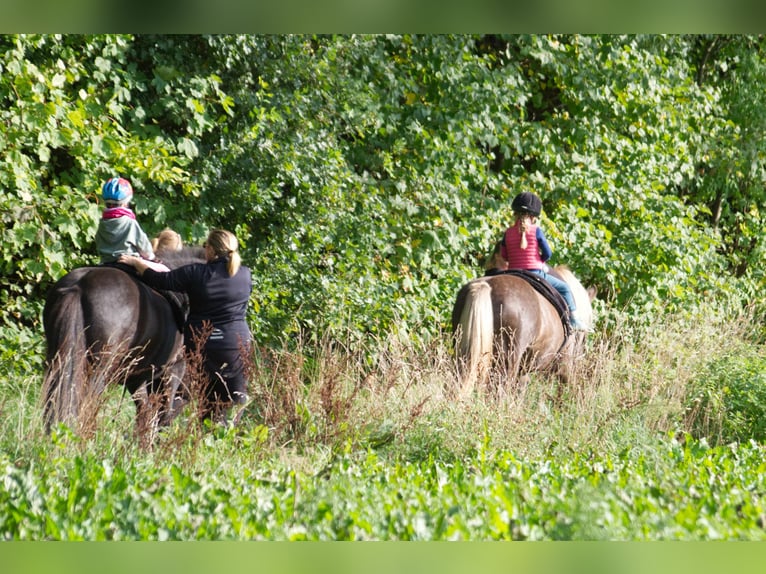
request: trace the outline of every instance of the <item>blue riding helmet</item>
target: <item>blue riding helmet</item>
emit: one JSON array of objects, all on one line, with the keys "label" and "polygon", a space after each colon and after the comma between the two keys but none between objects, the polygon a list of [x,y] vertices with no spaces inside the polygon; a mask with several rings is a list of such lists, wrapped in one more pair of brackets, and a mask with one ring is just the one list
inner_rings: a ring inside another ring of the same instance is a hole
[{"label": "blue riding helmet", "polygon": [[102,187],[102,196],[105,201],[125,201],[133,196],[133,190],[129,181],[123,178],[114,177],[105,182]]}]

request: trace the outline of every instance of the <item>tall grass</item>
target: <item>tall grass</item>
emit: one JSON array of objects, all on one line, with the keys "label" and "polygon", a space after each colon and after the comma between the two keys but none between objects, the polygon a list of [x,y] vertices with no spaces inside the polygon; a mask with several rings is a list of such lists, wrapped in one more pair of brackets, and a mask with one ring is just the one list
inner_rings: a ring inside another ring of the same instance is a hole
[{"label": "tall grass", "polygon": [[[469,402],[454,399],[457,377],[448,334],[430,341],[416,343],[394,333],[356,346],[328,336],[311,345],[298,340],[277,349],[257,349],[252,358],[250,401],[236,430],[200,426],[192,404],[139,456],[160,457],[181,464],[208,466],[212,461],[201,456],[199,446],[215,439],[217,447],[206,455],[218,461],[235,456],[243,463],[259,464],[273,459],[301,468],[318,470],[340,451],[374,449],[382,456],[405,460],[432,459],[440,460],[461,459],[487,446],[531,456],[574,449],[613,452],[642,445],[650,446],[659,433],[691,432],[714,441],[723,439],[724,394],[717,392],[723,358],[746,356],[757,366],[764,360],[760,346],[752,341],[750,316],[725,310],[716,316],[707,311],[703,314],[670,315],[641,328],[628,324],[590,335],[587,354],[579,361],[573,383],[561,390],[562,401],[555,401],[559,382],[554,378],[534,373],[529,384],[494,397],[475,394]],[[3,381],[0,391],[0,445],[6,453],[23,458],[50,448],[51,441],[42,431],[40,392],[42,373],[16,369],[13,363],[2,364]],[[109,388],[92,414],[90,438],[86,440],[74,432],[56,446],[101,451],[105,457],[138,456],[134,405],[119,387]],[[752,400],[744,417],[762,414]],[[729,368],[728,388],[735,387]]]},{"label": "tall grass", "polygon": [[[235,539],[390,540],[755,539],[763,539],[763,447],[754,441],[766,439],[766,356],[753,334],[756,324],[747,314],[716,308],[720,313],[673,315],[645,324],[610,322],[611,328],[593,334],[571,384],[561,389],[556,379],[536,373],[526,385],[488,396],[477,393],[464,402],[456,399],[457,374],[447,332],[429,342],[396,333],[359,345],[327,336],[317,342],[289,341],[280,348],[257,348],[252,356],[250,398],[236,428],[200,421],[199,380],[193,366],[185,383],[192,389],[190,402],[169,427],[153,437],[136,417],[132,400],[115,384],[89,403],[88,415],[75,426],[57,425],[49,437],[42,431],[40,342],[26,341],[33,355],[0,363],[0,508],[0,537],[12,539],[94,540]],[[734,442],[714,450],[708,444]]]}]

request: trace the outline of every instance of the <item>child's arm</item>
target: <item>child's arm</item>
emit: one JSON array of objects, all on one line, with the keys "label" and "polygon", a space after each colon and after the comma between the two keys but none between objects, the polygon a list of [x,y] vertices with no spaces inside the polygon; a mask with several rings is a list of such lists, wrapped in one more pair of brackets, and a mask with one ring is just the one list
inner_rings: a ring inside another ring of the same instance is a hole
[{"label": "child's arm", "polygon": [[151,261],[155,259],[155,255],[151,243],[146,234],[138,225],[137,227],[137,237],[138,245],[135,246],[142,257],[146,259]]},{"label": "child's arm", "polygon": [[544,233],[540,227],[537,227],[536,233],[536,237],[540,253],[541,258],[543,262],[547,262],[552,255],[552,250],[549,245],[546,238]]}]

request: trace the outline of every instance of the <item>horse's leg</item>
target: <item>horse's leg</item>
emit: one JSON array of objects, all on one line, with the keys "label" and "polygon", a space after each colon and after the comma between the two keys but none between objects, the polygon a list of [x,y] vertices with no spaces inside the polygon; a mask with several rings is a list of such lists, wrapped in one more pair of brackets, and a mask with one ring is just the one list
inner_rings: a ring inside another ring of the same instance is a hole
[{"label": "horse's leg", "polygon": [[163,369],[157,370],[143,377],[144,381],[136,382],[135,378],[126,385],[131,393],[136,410],[136,420],[135,431],[142,446],[150,446],[154,441],[160,429],[168,426],[186,404],[179,391],[185,368],[182,351],[180,351],[177,358]]},{"label": "horse's leg", "polygon": [[169,390],[173,389],[168,402],[168,408],[162,420],[162,425],[165,426],[169,425],[181,412],[189,403],[190,399],[187,393],[185,393],[181,384],[185,370],[185,366],[181,364],[173,369],[174,373],[172,376],[179,381],[179,383],[174,385],[169,386]]},{"label": "horse's leg", "polygon": [[571,375],[570,362],[567,357],[562,356],[557,367],[552,374],[555,376],[556,391],[554,396],[548,396],[548,399],[551,400],[554,406],[558,407],[563,404],[565,388],[569,387],[571,382]]},{"label": "horse's leg", "polygon": [[163,398],[163,405],[160,413],[159,422],[160,426],[168,426],[172,421],[181,411],[189,401],[189,398],[183,389],[182,383],[186,368],[183,350],[182,348],[174,361],[166,366],[162,381],[160,392]]},{"label": "horse's leg", "polygon": [[134,431],[141,448],[150,448],[153,443],[157,433],[159,424],[159,409],[157,403],[157,395],[149,391],[149,384],[145,383],[137,388],[132,394],[136,410],[136,422]]},{"label": "horse's leg", "polygon": [[577,332],[572,334],[560,353],[560,358],[556,372],[558,385],[555,400],[557,405],[562,404],[564,389],[570,387],[574,383],[577,376],[576,369],[576,362],[582,356],[582,352],[585,336],[584,332]]},{"label": "horse's leg", "polygon": [[519,385],[528,383],[528,378],[523,368],[523,361],[525,350],[525,345],[520,336],[519,329],[502,328],[496,349],[497,367],[494,372],[498,374],[498,379],[495,384],[495,392],[497,396],[517,391]]}]

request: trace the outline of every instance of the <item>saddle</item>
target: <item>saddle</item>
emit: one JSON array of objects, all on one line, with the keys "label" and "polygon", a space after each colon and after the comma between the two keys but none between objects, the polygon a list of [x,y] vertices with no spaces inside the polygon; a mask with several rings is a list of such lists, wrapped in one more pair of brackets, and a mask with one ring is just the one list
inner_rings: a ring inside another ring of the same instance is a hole
[{"label": "saddle", "polygon": [[161,290],[157,289],[157,291],[167,299],[171,306],[176,324],[180,332],[183,333],[189,309],[188,296],[183,293],[172,291]]},{"label": "saddle", "polygon": [[572,330],[570,323],[569,308],[564,298],[551,284],[538,274],[529,271],[513,269],[507,270],[491,269],[486,272],[484,276],[505,275],[512,275],[523,279],[551,304],[558,313],[564,329],[565,339],[569,336]]}]

